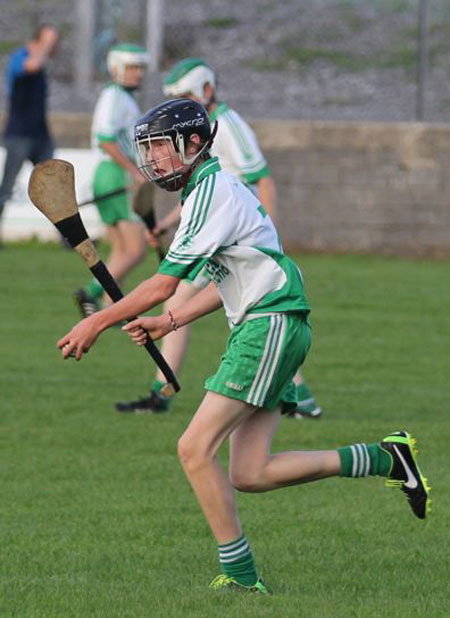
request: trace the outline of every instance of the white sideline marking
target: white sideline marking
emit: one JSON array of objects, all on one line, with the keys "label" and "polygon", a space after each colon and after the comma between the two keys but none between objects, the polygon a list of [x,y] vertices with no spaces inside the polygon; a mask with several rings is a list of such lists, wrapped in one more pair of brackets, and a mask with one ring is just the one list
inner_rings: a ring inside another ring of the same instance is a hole
[{"label": "white sideline marking", "polygon": [[[3,240],[26,240],[34,237],[44,241],[59,240],[59,235],[55,228],[37,208],[30,201],[27,194],[27,186],[32,167],[31,163],[25,162],[17,178],[12,198],[7,202],[1,220],[1,236]],[[98,159],[96,154],[89,149],[79,149],[57,148],[54,157],[70,161],[75,167],[75,184],[77,199],[80,202],[91,197],[92,193],[91,186],[94,170]],[[103,226],[95,206],[89,205],[80,209],[81,215],[89,235],[93,238],[97,238],[103,235]],[[0,146],[0,176],[2,178],[5,155],[5,149]]]}]

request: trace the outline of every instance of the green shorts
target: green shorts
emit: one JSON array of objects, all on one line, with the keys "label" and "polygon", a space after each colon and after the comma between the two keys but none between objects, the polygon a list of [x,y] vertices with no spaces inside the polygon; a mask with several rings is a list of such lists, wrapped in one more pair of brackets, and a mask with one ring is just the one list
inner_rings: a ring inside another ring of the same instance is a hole
[{"label": "green shorts", "polygon": [[206,380],[205,388],[234,399],[238,399],[262,408],[273,410],[280,405],[285,413],[296,406],[296,392],[292,380],[299,366],[303,363],[311,344],[311,331],[306,314],[285,314],[281,313],[248,320],[233,329],[227,343],[227,347],[217,372]]},{"label": "green shorts", "polygon": [[[129,192],[125,192],[113,197],[99,201],[96,205],[99,211],[103,224],[114,226],[119,220],[126,220],[135,222],[139,221],[139,217],[133,212],[132,203]],[[129,182],[128,174],[120,165],[113,161],[102,161],[98,166],[95,173],[93,184],[93,192],[95,197],[126,186]]]}]

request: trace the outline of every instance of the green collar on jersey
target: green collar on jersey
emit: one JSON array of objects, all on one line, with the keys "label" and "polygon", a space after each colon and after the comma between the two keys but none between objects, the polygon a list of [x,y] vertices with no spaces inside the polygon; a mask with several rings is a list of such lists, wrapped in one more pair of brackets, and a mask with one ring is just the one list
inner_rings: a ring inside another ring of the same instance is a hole
[{"label": "green collar on jersey", "polygon": [[222,102],[218,104],[218,105],[209,115],[210,121],[211,123],[215,121],[218,117],[228,110],[229,108],[227,104],[223,102]]},{"label": "green collar on jersey", "polygon": [[203,181],[206,177],[221,170],[220,165],[218,161],[218,157],[209,158],[200,164],[194,171],[189,179],[187,184],[182,192],[181,199],[181,203],[183,204],[189,195],[199,183]]}]

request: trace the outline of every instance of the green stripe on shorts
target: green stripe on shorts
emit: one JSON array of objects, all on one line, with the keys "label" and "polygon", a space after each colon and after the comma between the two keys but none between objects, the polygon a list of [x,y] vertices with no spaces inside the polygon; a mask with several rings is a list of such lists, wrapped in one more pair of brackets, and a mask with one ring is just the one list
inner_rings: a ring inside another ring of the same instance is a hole
[{"label": "green stripe on shorts", "polygon": [[304,315],[297,313],[281,313],[245,321],[233,329],[228,341],[226,350],[216,374],[208,378],[205,383],[205,389],[233,398],[241,400],[253,405],[271,410],[290,401],[291,383],[293,377],[305,358],[310,346],[310,328]]}]

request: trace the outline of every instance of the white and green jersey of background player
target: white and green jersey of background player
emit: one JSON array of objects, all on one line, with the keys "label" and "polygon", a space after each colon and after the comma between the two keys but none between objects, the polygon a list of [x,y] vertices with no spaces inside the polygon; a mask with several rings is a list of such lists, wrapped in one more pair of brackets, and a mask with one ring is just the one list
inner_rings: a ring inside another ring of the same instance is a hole
[{"label": "white and green jersey of background player", "polygon": [[134,125],[140,115],[140,111],[134,96],[124,87],[111,81],[102,91],[95,107],[91,130],[91,146],[98,153],[100,160],[111,160],[111,158],[101,147],[102,142],[116,141],[122,150],[133,162],[135,158],[134,149],[134,137],[133,133]]},{"label": "white and green jersey of background player", "polygon": [[[134,138],[133,130],[135,122],[140,117],[140,110],[131,90],[122,85],[118,76],[115,81],[110,82],[102,91],[96,104],[91,127],[91,143],[93,150],[97,153],[100,162],[95,172],[93,187],[94,195],[101,195],[130,184],[131,180],[125,169],[120,165],[102,148],[102,144],[109,142],[116,142],[122,152],[130,161],[135,162]],[[130,197],[128,193],[124,193],[101,202],[97,204],[103,222],[108,225],[114,225],[120,220],[138,221],[139,219],[133,211]],[[135,56],[138,60],[145,50],[133,44],[122,44],[112,49],[112,54],[116,50],[126,58],[128,54],[132,63]]]},{"label": "white and green jersey of background player", "polygon": [[[102,143],[111,142],[116,142],[122,151],[130,161],[135,161],[133,126],[140,114],[139,108],[132,94],[121,85],[111,82],[102,90],[94,112],[91,134],[91,140],[92,148],[98,153],[99,161],[94,177],[93,186],[94,195],[101,195],[129,185],[131,180],[125,169],[115,161],[102,147]],[[130,197],[126,192],[103,201],[97,204],[102,220],[107,225],[113,225],[119,220],[139,221],[138,217],[133,211]]]},{"label": "white and green jersey of background player", "polygon": [[[253,131],[240,115],[225,103],[221,101],[213,111],[208,111],[211,123],[218,121],[217,133],[210,151],[213,156],[217,156],[223,170],[235,176],[244,183],[255,189],[255,183],[261,178],[270,176],[270,171],[265,158],[261,151],[256,137]],[[214,73],[205,62],[197,58],[189,58],[180,62],[169,72],[164,81],[164,92],[173,96],[181,96],[191,92],[205,105],[201,91],[196,91],[196,83],[202,88],[202,83],[206,78],[210,81],[214,80]]]},{"label": "white and green jersey of background player", "polygon": [[223,169],[253,188],[256,182],[261,178],[270,176],[270,170],[260,149],[255,135],[253,131],[237,112],[228,107],[227,103],[221,102],[216,109],[211,112],[209,116],[212,123],[218,120],[218,130],[211,149],[211,154],[217,156]]},{"label": "white and green jersey of background player", "polygon": [[[134,136],[134,124],[141,114],[132,92],[120,83],[127,65],[141,62],[146,50],[133,44],[122,44],[112,48],[108,53],[107,59],[109,72],[115,81],[110,82],[101,92],[95,107],[91,127],[91,145],[99,160],[93,179],[93,195],[99,196],[125,187],[131,183],[131,177],[124,168],[110,156],[101,144],[115,142],[122,152],[130,161],[135,162]],[[105,225],[112,226],[123,220],[135,222],[139,221],[139,217],[134,213],[130,193],[124,192],[96,203],[102,221]],[[84,286],[83,291],[92,301],[94,310],[104,291],[99,282],[94,277]]]},{"label": "white and green jersey of background player", "polygon": [[[235,355],[247,359],[255,341],[247,342],[250,336],[261,342],[261,351],[253,351],[254,356],[244,368],[239,362],[239,375],[233,375],[233,362],[222,363],[218,373],[207,381],[206,388],[271,410],[282,402],[286,410],[294,408],[297,402],[295,389],[290,381],[309,348],[309,328],[306,318],[309,312],[309,306],[304,292],[302,276],[298,267],[288,256],[284,255],[274,225],[255,196],[233,176],[221,170],[217,157],[206,159],[194,172],[183,192],[181,221],[166,257],[158,269],[160,273],[182,278],[195,275],[204,269],[217,286],[232,333],[225,357]],[[295,346],[289,356],[285,347],[289,344]],[[243,346],[247,346],[245,355],[239,354]]]}]

